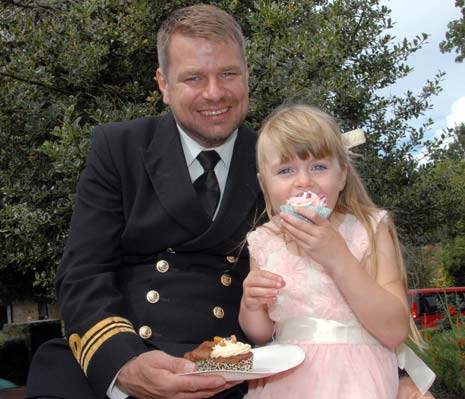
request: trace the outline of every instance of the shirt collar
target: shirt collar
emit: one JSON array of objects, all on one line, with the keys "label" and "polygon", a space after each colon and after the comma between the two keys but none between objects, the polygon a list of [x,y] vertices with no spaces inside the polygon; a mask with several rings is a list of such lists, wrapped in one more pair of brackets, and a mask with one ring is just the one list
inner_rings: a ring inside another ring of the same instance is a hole
[{"label": "shirt collar", "polygon": [[220,156],[221,160],[228,169],[231,163],[234,145],[238,133],[238,129],[235,129],[225,142],[219,146],[215,147],[206,148],[201,145],[193,139],[177,124],[177,127],[180,133],[180,137],[183,150],[188,168],[190,168],[192,164],[196,159],[198,155],[201,151],[208,150],[215,150]]}]

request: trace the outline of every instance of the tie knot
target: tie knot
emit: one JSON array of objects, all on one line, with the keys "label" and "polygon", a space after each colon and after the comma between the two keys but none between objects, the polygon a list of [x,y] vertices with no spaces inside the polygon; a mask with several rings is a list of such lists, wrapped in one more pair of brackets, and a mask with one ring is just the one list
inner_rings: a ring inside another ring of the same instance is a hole
[{"label": "tie knot", "polygon": [[212,150],[207,150],[209,151],[204,151],[200,152],[197,158],[200,163],[204,169],[205,171],[212,170],[213,170],[220,159],[219,155],[216,151]]}]

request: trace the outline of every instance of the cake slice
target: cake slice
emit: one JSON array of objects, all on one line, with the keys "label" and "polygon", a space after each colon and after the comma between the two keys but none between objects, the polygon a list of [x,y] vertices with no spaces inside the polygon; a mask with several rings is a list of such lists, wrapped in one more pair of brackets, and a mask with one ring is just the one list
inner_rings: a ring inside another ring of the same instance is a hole
[{"label": "cake slice", "polygon": [[184,358],[196,363],[197,371],[251,371],[253,364],[253,355],[250,345],[237,341],[236,335],[232,335],[228,338],[214,337],[213,341],[205,341],[190,352],[185,353]]}]

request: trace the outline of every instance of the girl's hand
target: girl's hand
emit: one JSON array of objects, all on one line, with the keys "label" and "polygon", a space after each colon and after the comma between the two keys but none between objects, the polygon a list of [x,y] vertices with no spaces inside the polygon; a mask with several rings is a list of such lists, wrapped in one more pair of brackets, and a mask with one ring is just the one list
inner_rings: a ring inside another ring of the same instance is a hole
[{"label": "girl's hand", "polygon": [[331,222],[312,210],[302,207],[296,207],[295,211],[313,222],[313,224],[298,218],[287,212],[281,212],[280,216],[283,229],[288,237],[296,242],[298,248],[315,261],[325,267],[329,273],[333,271],[335,267],[342,265],[346,261],[348,256],[353,256],[350,251],[344,239],[331,223]]},{"label": "girl's hand", "polygon": [[274,330],[274,323],[270,318],[268,312],[268,306],[276,302],[279,289],[285,285],[283,278],[277,274],[267,271],[258,269],[253,256],[250,259],[250,271],[243,283],[243,294],[240,305],[239,320],[241,327],[250,340],[257,344],[263,345],[270,341]]},{"label": "girl's hand", "polygon": [[410,377],[401,377],[399,381],[399,386],[398,390],[397,399],[434,399],[433,395],[428,391],[423,396]]},{"label": "girl's hand", "polygon": [[277,296],[280,288],[284,287],[285,283],[282,277],[274,273],[263,270],[251,270],[243,283],[243,292],[242,303],[245,308],[250,311],[262,310],[265,305],[270,305],[276,302]]}]

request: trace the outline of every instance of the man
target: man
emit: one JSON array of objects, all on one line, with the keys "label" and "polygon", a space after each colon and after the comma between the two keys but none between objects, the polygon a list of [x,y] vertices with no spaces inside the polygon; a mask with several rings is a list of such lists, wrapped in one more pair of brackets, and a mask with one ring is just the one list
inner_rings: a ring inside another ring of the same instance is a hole
[{"label": "man", "polygon": [[[246,340],[238,324],[238,312],[243,280],[248,271],[248,255],[241,248],[245,236],[264,207],[255,174],[255,133],[243,125],[248,106],[248,74],[242,33],[238,24],[230,15],[213,6],[199,4],[175,11],[161,26],[157,39],[159,66],[156,76],[165,103],[170,105],[172,112],[160,117],[150,117],[128,122],[107,124],[96,128],[86,166],[81,175],[68,240],[57,275],[58,299],[65,323],[66,339],[51,340],[39,349],[31,364],[26,397],[80,399],[109,398],[206,398],[240,399],[246,391],[245,384],[227,383],[221,376],[178,375],[194,371],[194,365],[179,356],[207,338],[234,334],[241,340]],[[203,152],[217,151],[211,159]]]},{"label": "man", "polygon": [[[107,394],[113,397],[166,398],[204,398],[219,393],[218,398],[241,398],[244,392],[244,384],[228,383],[220,376],[180,376],[176,374],[194,371],[194,364],[178,357],[206,339],[233,334],[245,341],[237,319],[243,280],[249,269],[246,251],[240,251],[241,243],[261,208],[255,165],[255,133],[243,125],[248,107],[248,74],[242,33],[238,24],[230,15],[213,6],[197,5],[176,11],[165,22],[158,33],[157,42],[160,68],[155,73],[165,102],[170,105],[172,114],[97,127],[85,169],[81,175],[69,236],[57,277],[58,299],[64,320],[67,340],[54,340],[42,346],[32,364],[26,397],[102,398]],[[196,158],[202,151],[215,149],[220,158],[213,167],[217,181],[216,189],[209,186],[196,192],[198,179],[201,186],[204,167]],[[212,189],[221,198],[213,201],[213,211],[205,209],[203,200]]]}]

